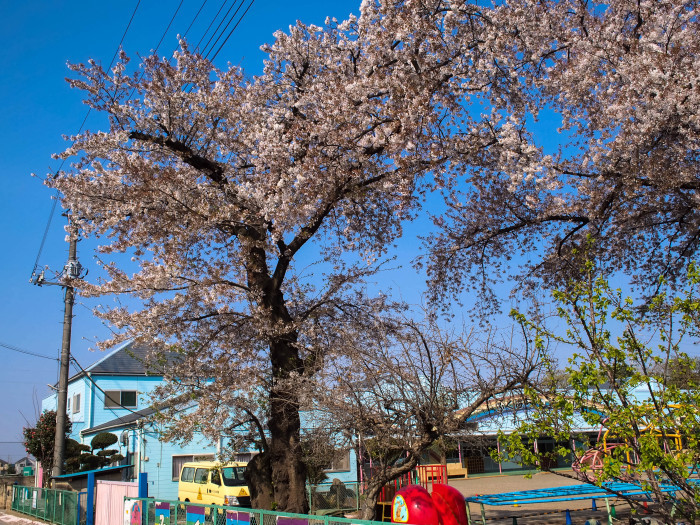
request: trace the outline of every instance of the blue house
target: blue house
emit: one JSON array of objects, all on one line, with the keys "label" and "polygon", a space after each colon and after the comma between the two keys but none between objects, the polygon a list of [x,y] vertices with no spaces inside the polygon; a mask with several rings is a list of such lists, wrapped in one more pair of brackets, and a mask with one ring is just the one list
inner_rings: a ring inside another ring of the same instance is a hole
[{"label": "blue house", "polygon": [[[202,437],[185,445],[163,441],[156,426],[149,417],[156,413],[149,394],[165,380],[157,371],[149,370],[145,366],[148,348],[135,342],[131,341],[117,347],[102,358],[69,379],[67,414],[72,423],[71,438],[88,446],[94,436],[102,432],[109,432],[117,436],[118,442],[113,448],[118,447],[127,464],[134,465],[129,477],[134,481],[141,472],[147,472],[150,496],[165,500],[177,500],[178,478],[181,467],[186,461],[201,460],[213,460],[220,449],[220,443],[213,443]],[[357,464],[355,451],[350,448],[328,474],[330,478],[337,478],[346,483],[357,481]],[[56,392],[42,400],[42,410],[55,410],[57,403]],[[248,461],[254,453],[242,452],[237,457],[237,461]]]}]

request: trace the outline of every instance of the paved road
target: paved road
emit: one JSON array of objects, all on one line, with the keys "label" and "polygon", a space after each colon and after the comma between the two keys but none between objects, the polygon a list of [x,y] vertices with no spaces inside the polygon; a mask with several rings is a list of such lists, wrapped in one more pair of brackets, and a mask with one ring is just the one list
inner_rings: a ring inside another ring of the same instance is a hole
[{"label": "paved road", "polygon": [[[564,525],[566,518],[565,511],[569,509],[573,525],[582,525],[589,519],[599,520],[603,525],[607,524],[607,514],[604,500],[596,500],[598,511],[592,511],[592,500],[583,500],[558,503],[529,504],[518,506],[485,506],[485,514],[488,525],[503,524],[511,525],[515,516],[519,525]],[[482,494],[494,494],[538,489],[580,484],[580,481],[549,473],[538,473],[528,479],[521,475],[493,476],[464,479],[450,479],[449,484],[459,490],[466,497]],[[628,506],[621,501],[610,500],[615,506],[617,517],[626,522],[629,511]],[[470,503],[471,514],[474,521],[481,523],[481,513],[479,504]]]},{"label": "paved road", "polygon": [[13,513],[9,513],[8,511],[0,510],[0,524],[17,525],[46,525],[46,522],[38,521],[31,518],[27,517],[20,516]]}]

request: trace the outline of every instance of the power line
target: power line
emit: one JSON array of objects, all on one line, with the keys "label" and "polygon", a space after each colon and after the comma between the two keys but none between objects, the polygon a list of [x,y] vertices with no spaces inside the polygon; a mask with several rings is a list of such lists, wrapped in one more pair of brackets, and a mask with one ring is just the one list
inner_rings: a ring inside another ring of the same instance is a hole
[{"label": "power line", "polygon": [[197,44],[195,48],[195,51],[199,50],[200,46],[200,45],[206,36],[208,34],[209,30],[216,20],[228,1],[229,0],[225,0],[219,9],[207,28]]},{"label": "power line", "polygon": [[[37,255],[31,277],[29,282],[31,282],[35,275],[38,267],[40,259],[48,234],[57,203],[59,195],[57,191],[56,194],[53,198],[53,203],[51,209],[44,232]],[[61,166],[64,165],[62,161]]]},{"label": "power line", "polygon": [[186,37],[189,31],[190,30],[197,19],[202,10],[206,4],[208,0],[204,0],[204,1],[195,15],[192,21],[183,35],[183,39]]},{"label": "power line", "polygon": [[137,0],[137,4],[132,13],[131,17],[116,49],[109,66],[110,70],[116,58],[128,31],[134,18],[140,4],[141,0]]},{"label": "power line", "polygon": [[170,28],[182,5],[184,0],[181,0],[167,27],[166,28],[153,53],[157,53],[158,50],[166,35]]},{"label": "power line", "polygon": [[[226,20],[229,14],[239,1],[239,0],[235,0],[229,8],[219,24],[207,42],[202,51],[202,55],[206,58],[206,55],[212,50],[206,51],[206,50],[214,37],[217,35],[221,26]],[[221,33],[217,38],[217,42],[223,33],[230,23],[233,18],[240,8],[240,4],[239,7],[229,21],[224,29]],[[242,5],[242,0],[240,0],[241,5]]]},{"label": "power line", "polygon": [[51,360],[54,361],[58,361],[58,359],[53,357],[48,356],[32,352],[6,343],[0,342],[0,347],[20,353],[33,356]]},{"label": "power line", "polygon": [[226,38],[217,51],[212,57],[211,60],[212,62],[223,48],[226,43],[252,6],[255,0],[251,0],[250,4],[248,6],[241,16],[238,21],[228,34]]},{"label": "power line", "polygon": [[[35,277],[39,262],[55,210],[59,194],[57,190],[44,233],[35,262],[30,281]],[[139,7],[141,0],[138,0],[127,25],[123,33],[119,43],[111,60],[108,69],[111,69],[134,18]],[[78,130],[77,134],[80,134],[86,123],[91,112],[91,108],[88,108],[85,116]],[[54,173],[56,177],[61,170],[65,162],[63,158],[58,168]]]}]

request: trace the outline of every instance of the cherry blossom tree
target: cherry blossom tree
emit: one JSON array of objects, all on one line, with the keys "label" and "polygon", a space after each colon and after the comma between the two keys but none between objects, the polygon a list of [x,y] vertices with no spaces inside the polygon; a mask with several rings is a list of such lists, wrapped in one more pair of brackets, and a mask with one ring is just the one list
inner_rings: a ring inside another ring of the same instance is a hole
[{"label": "cherry blossom tree", "polygon": [[494,332],[480,333],[465,328],[461,330],[442,325],[435,316],[428,315],[421,322],[405,317],[384,317],[372,319],[369,325],[356,325],[359,330],[342,359],[338,359],[318,374],[316,379],[326,387],[314,389],[314,399],[307,403],[314,408],[314,427],[344,437],[359,449],[361,455],[371,458],[372,467],[366,474],[362,513],[362,519],[373,519],[380,491],[390,482],[415,469],[425,451],[441,438],[469,433],[463,423],[486,402],[502,394],[523,388],[538,378],[542,362],[540,351],[528,344],[528,339]]},{"label": "cherry blossom tree", "polygon": [[[262,453],[255,464],[254,502],[300,513],[307,510],[300,436],[299,391],[333,353],[333,343],[343,338],[343,323],[365,311],[380,311],[387,306],[384,298],[366,298],[361,285],[421,205],[426,173],[443,169],[438,120],[455,100],[449,83],[457,66],[465,76],[474,68],[464,55],[479,26],[448,21],[453,12],[439,2],[363,3],[360,16],[340,23],[330,19],[324,28],[299,24],[275,35],[262,76],[250,79],[238,68],[219,69],[182,43],[172,58],[146,57],[133,73],[126,56],[109,72],[93,61],[73,66],[72,86],[84,90],[88,106],[108,117],[106,129],[76,135],[62,157],[77,157],[72,169],[49,179],[85,235],[101,238],[100,257],[107,276],[101,281],[76,283],[86,296],[127,295],[137,301],[99,313],[118,330],[106,346],[135,336],[160,349],[180,352],[182,363],[171,370],[172,388],[198,393],[197,408],[183,416],[183,437],[194,428],[213,438],[243,422],[258,427]],[[318,271],[312,279],[305,267],[308,260],[315,261]],[[467,20],[471,8],[457,6]],[[263,411],[253,410],[263,398]]]},{"label": "cherry blossom tree", "polygon": [[[481,158],[459,158],[461,133],[470,129],[452,119],[452,167],[446,196],[449,212],[435,217],[443,232],[428,243],[431,250],[428,266],[435,299],[444,299],[472,285],[494,304],[492,285],[504,276],[513,276],[526,285],[558,285],[563,277],[573,277],[582,265],[583,251],[611,272],[624,271],[647,293],[654,293],[659,277],[684,278],[686,261],[697,252],[700,230],[698,156],[700,97],[700,36],[697,1],[616,0],[601,2],[515,0],[501,3],[487,12],[489,29],[479,47],[487,49],[504,73],[498,88],[487,92],[482,112],[492,124]],[[593,251],[584,249],[589,236],[595,239]],[[474,112],[473,107],[463,106],[463,112]]]},{"label": "cherry blossom tree", "polygon": [[[362,286],[404,227],[421,209],[426,192],[438,188],[445,192],[448,212],[435,217],[442,234],[431,240],[427,266],[435,300],[468,286],[467,275],[481,274],[474,282],[486,286],[515,253],[538,253],[519,277],[541,277],[547,285],[560,274],[586,234],[597,237],[596,249],[611,267],[650,274],[671,273],[696,248],[697,216],[695,209],[698,81],[696,4],[622,0],[601,4],[520,0],[492,5],[442,0],[364,1],[357,17],[319,27],[300,24],[277,34],[260,77],[249,78],[238,68],[219,69],[183,44],[171,58],[146,57],[134,72],[125,55],[111,72],[94,62],[73,66],[72,85],[84,91],[88,105],[108,118],[105,130],[81,133],[62,156],[77,158],[72,170],[49,178],[85,235],[99,237],[106,278],[98,283],[78,283],[86,296],[126,294],[138,301],[100,313],[118,332],[105,346],[133,336],[182,354],[182,365],[172,369],[173,387],[206,393],[186,419],[211,438],[242,423],[264,429],[257,495],[285,511],[306,511],[299,411],[301,391],[328,362],[342,352],[347,323],[390,307],[384,297],[368,297]],[[558,155],[549,154],[535,141],[532,121],[544,107],[558,112],[568,143]]]}]

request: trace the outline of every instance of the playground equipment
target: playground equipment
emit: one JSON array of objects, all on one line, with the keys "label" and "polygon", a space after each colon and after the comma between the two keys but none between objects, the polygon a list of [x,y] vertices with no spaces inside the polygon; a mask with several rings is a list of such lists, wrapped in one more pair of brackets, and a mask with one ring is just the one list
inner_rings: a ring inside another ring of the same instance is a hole
[{"label": "playground equipment", "polygon": [[[588,450],[579,458],[573,462],[572,467],[578,478],[587,482],[594,482],[599,479],[603,470],[605,458],[612,456],[614,449],[625,446],[624,457],[626,465],[632,466],[639,463],[639,459],[634,452],[629,449],[629,439],[611,442],[611,439],[617,439],[611,432],[611,428],[604,428],[609,419],[605,419],[601,424],[597,439],[598,445]],[[679,454],[683,448],[683,440],[680,431],[676,428],[659,429],[653,420],[640,420],[640,434],[655,436],[662,445],[665,451],[670,454]],[[631,481],[633,476],[624,472],[625,468],[621,477],[622,481]],[[678,405],[669,405],[668,410],[678,409]]]},{"label": "playground equipment", "polygon": [[457,489],[443,484],[434,484],[432,494],[419,485],[411,485],[403,488],[395,494],[392,504],[392,523],[410,523],[414,525],[467,525],[467,514],[463,497]]},{"label": "playground equipment", "polygon": [[415,485],[422,487],[427,491],[439,484],[447,484],[447,469],[445,465],[418,465],[415,469],[401,476],[383,487],[379,495],[377,502],[377,510],[376,514],[379,520],[389,522],[392,518],[392,504],[395,494],[403,488],[408,486]]},{"label": "playground equipment", "polygon": [[[652,492],[643,490],[639,484],[624,482],[605,482],[600,487],[588,483],[559,487],[498,494],[481,495],[465,498],[468,525],[473,523],[468,504],[472,502],[480,505],[482,525],[486,525],[485,505],[496,506],[509,506],[516,502],[520,505],[601,499],[605,500],[607,511],[607,524],[611,525],[616,517],[615,506],[608,500],[617,498],[620,496],[649,497]],[[659,489],[672,497],[680,489],[676,486],[666,483],[660,483]],[[695,484],[700,484],[700,480],[693,480]]]},{"label": "playground equipment", "polygon": [[611,455],[613,449],[622,445],[618,443],[609,444],[605,443],[599,446],[589,449],[579,458],[572,463],[572,469],[580,480],[593,483],[599,478],[603,470],[605,457]]}]

